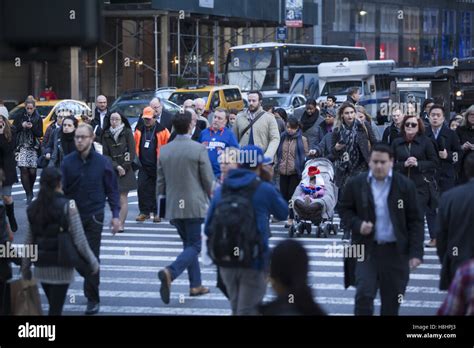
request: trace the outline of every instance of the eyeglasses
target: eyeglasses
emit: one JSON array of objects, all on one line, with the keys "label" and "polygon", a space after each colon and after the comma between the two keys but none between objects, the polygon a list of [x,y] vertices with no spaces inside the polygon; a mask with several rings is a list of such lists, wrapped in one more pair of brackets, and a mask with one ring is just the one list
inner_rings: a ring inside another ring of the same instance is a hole
[{"label": "eyeglasses", "polygon": [[405,123],[405,127],[410,128],[414,128],[418,127],[418,123],[414,123],[408,122],[410,123]]},{"label": "eyeglasses", "polygon": [[73,139],[78,140],[83,140],[89,138],[91,138],[91,136],[83,136],[77,135],[73,137],[75,138]]}]

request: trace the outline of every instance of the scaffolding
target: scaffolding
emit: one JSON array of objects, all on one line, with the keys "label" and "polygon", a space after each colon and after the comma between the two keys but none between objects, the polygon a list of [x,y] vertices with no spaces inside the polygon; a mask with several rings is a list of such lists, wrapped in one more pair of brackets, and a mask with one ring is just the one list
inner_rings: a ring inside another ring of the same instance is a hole
[{"label": "scaffolding", "polygon": [[[100,46],[88,50],[84,62],[85,66],[92,69],[87,69],[86,80],[87,91],[83,91],[83,95],[89,100],[95,99],[98,93],[115,98],[125,90],[134,89],[154,89],[167,86],[180,86],[194,84],[217,84],[223,81],[227,51],[231,46],[253,43],[275,41],[277,23],[264,24],[247,21],[218,20],[205,15],[181,16],[177,13],[158,11],[132,11],[120,13],[117,11],[106,14],[105,36]],[[312,36],[308,39],[304,29],[290,29],[288,41],[296,43],[312,43]]]}]

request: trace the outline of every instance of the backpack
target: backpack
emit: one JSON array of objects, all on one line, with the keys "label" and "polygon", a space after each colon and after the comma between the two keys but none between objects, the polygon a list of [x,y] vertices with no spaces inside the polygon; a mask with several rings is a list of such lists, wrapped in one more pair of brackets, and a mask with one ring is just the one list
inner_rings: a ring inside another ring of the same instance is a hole
[{"label": "backpack", "polygon": [[224,184],[222,188],[222,197],[215,208],[209,228],[208,251],[210,257],[217,266],[226,267],[238,267],[247,268],[251,267],[253,261],[257,259],[262,253],[262,239],[257,229],[256,218],[252,200],[253,195],[260,184],[260,180],[257,178],[245,188],[233,189]]}]

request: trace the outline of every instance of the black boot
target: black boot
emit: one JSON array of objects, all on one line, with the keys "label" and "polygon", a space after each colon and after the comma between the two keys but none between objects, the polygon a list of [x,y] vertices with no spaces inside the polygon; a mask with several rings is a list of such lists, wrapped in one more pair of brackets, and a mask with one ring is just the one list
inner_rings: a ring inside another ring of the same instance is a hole
[{"label": "black boot", "polygon": [[5,204],[6,209],[6,213],[8,217],[10,225],[12,232],[16,232],[18,230],[18,226],[15,218],[14,211],[14,204],[13,202],[10,204]]}]

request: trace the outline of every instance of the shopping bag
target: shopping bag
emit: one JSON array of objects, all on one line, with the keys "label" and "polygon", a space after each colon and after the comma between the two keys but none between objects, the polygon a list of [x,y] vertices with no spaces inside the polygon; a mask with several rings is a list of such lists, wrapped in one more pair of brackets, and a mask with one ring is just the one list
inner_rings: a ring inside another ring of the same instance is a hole
[{"label": "shopping bag", "polygon": [[31,280],[21,279],[15,280],[10,283],[11,301],[11,315],[28,315],[30,316],[43,315],[42,310],[40,297],[38,287],[36,280],[32,278]]}]

